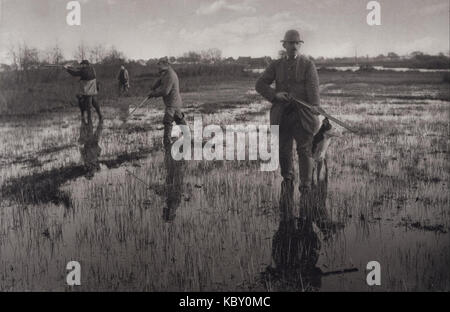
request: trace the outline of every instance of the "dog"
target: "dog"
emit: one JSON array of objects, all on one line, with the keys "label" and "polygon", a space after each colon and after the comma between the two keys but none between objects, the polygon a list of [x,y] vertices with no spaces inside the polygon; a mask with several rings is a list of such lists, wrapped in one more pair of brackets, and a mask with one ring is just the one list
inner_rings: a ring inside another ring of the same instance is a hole
[{"label": "dog", "polygon": [[310,197],[311,199],[310,205],[313,205],[310,208],[314,213],[316,219],[323,220],[316,224],[322,231],[323,233],[327,232],[329,227],[333,225],[330,220],[326,208],[326,202],[328,186],[328,171],[326,154],[331,142],[331,138],[339,136],[338,134],[332,131],[333,128],[328,119],[326,117],[322,122],[322,124],[318,132],[314,137],[312,150],[314,162]]},{"label": "dog", "polygon": [[339,135],[332,131],[333,128],[327,117],[322,122],[322,124],[318,132],[314,137],[313,141],[312,154],[313,154],[315,174],[313,176],[313,185],[316,186],[322,182],[325,183],[328,181],[328,172],[326,158],[326,154],[333,137],[337,137]]}]

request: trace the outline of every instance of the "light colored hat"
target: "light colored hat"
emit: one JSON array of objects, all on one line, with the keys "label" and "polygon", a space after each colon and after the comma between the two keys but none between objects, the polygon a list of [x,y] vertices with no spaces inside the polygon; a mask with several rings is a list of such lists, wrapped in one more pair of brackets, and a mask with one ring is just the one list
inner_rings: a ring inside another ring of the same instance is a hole
[{"label": "light colored hat", "polygon": [[299,42],[304,43],[304,42],[301,38],[299,32],[296,30],[288,30],[285,34],[284,39],[280,41],[283,42]]}]

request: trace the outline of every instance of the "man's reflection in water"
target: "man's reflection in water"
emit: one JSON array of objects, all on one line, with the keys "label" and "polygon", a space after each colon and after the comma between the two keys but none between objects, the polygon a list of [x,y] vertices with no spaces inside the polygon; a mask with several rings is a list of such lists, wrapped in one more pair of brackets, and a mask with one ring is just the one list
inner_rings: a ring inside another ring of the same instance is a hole
[{"label": "man's reflection in water", "polygon": [[175,219],[176,215],[176,211],[181,203],[181,199],[183,192],[183,186],[184,176],[186,168],[186,163],[183,159],[178,161],[174,160],[171,154],[171,148],[168,148],[165,152],[164,163],[165,161],[166,175],[165,188],[166,202],[166,206],[163,210],[163,219],[167,222],[171,222]]},{"label": "man's reflection in water", "polygon": [[101,154],[101,149],[99,145],[99,140],[100,140],[103,128],[103,123],[99,122],[95,131],[93,125],[92,120],[88,120],[88,123],[81,122],[80,131],[80,136],[79,141],[81,158],[84,164],[85,170],[85,177],[88,179],[93,179],[95,172],[100,170],[99,158]]},{"label": "man's reflection in water", "polygon": [[280,287],[279,291],[299,290],[306,291],[311,291],[318,290],[321,286],[321,281],[322,271],[316,266],[319,256],[321,244],[319,239],[313,228],[312,221],[305,219],[297,219],[293,217],[291,218],[281,219],[278,230],[274,236],[272,246],[272,257],[276,267],[269,267],[265,273],[266,279],[270,279],[275,285]]}]

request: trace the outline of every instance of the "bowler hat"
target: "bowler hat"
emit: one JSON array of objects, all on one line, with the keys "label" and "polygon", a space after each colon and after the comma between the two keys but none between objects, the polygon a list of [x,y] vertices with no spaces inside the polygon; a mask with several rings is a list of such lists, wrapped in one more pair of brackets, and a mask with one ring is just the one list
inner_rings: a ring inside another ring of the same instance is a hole
[{"label": "bowler hat", "polygon": [[285,34],[284,39],[280,41],[283,42],[299,42],[304,43],[304,42],[301,38],[299,32],[296,30],[288,30]]}]

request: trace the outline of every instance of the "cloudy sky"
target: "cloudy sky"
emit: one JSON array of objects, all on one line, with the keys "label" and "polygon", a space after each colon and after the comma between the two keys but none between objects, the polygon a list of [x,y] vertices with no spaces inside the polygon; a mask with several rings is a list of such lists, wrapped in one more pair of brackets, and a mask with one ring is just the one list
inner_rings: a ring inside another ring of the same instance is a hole
[{"label": "cloudy sky", "polygon": [[356,48],[359,55],[376,55],[393,51],[402,55],[417,50],[433,54],[449,51],[449,0],[379,0],[381,7],[381,26],[369,26],[366,21],[368,0],[85,0],[81,0],[81,26],[67,26],[66,21],[68,0],[0,0],[0,62],[6,62],[8,47],[21,42],[40,49],[45,49],[58,43],[63,49],[66,58],[71,58],[76,47],[82,40],[86,46],[100,44],[114,46],[125,53],[128,58],[145,59],[167,55],[179,56],[190,50],[198,51],[210,48],[219,48],[224,56],[275,56],[281,47],[280,40],[287,29],[299,29],[304,39],[303,53],[318,57],[353,56]]}]

